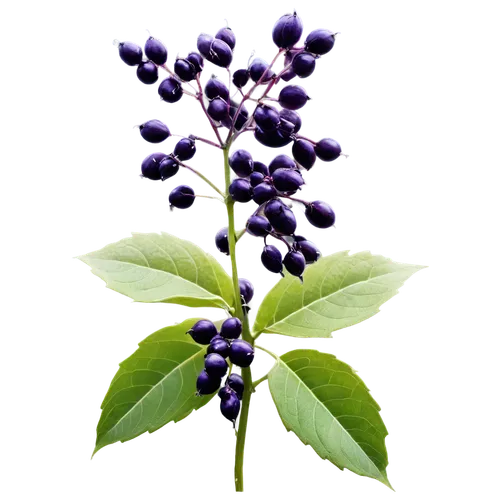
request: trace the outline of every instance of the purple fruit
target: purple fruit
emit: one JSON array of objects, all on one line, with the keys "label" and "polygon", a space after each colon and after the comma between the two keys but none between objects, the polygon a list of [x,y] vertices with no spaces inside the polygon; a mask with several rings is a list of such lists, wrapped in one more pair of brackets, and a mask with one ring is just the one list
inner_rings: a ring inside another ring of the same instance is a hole
[{"label": "purple fruit", "polygon": [[308,52],[304,52],[299,54],[294,57],[292,64],[292,69],[295,74],[301,78],[305,78],[311,75],[314,71],[316,63],[316,57]]},{"label": "purple fruit", "polygon": [[321,254],[318,248],[311,242],[300,236],[295,236],[294,241],[294,247],[302,253],[305,259],[307,265],[315,262],[320,258]]},{"label": "purple fruit", "polygon": [[190,81],[195,79],[197,72],[195,66],[190,62],[186,59],[177,58],[174,64],[174,71],[179,78],[184,81]]},{"label": "purple fruit", "polygon": [[200,374],[197,379],[196,385],[197,389],[197,396],[212,394],[218,390],[220,386],[221,382],[221,378],[215,377],[211,377],[204,369]]},{"label": "purple fruit", "polygon": [[158,79],[158,71],[157,67],[154,63],[150,61],[142,62],[137,66],[136,74],[139,80],[143,83],[148,85],[156,83]]},{"label": "purple fruit", "polygon": [[208,320],[203,319],[196,322],[193,326],[187,333],[190,334],[194,341],[200,344],[204,345],[208,345],[213,338],[217,335],[217,329],[214,324],[214,323]]},{"label": "purple fruit", "polygon": [[303,28],[301,19],[297,15],[295,11],[293,14],[287,14],[283,16],[275,23],[272,34],[273,42],[280,48],[289,48],[296,44],[299,41],[302,34]]},{"label": "purple fruit", "polygon": [[273,199],[277,194],[277,190],[273,185],[266,181],[265,181],[254,187],[253,192],[253,200],[259,205],[261,205],[269,200]]},{"label": "purple fruit", "polygon": [[218,97],[209,102],[207,109],[207,113],[214,121],[218,122],[223,120],[229,117],[229,106],[227,102],[223,99]]},{"label": "purple fruit", "polygon": [[210,377],[217,378],[221,379],[226,373],[228,368],[228,365],[224,357],[219,354],[215,353],[209,353],[205,358],[205,370]]},{"label": "purple fruit", "polygon": [[281,106],[286,109],[293,110],[297,110],[303,107],[307,102],[310,99],[307,94],[304,88],[297,85],[288,85],[282,89],[279,95],[278,100]]},{"label": "purple fruit", "polygon": [[234,33],[229,27],[225,27],[220,29],[215,36],[216,39],[219,39],[223,41],[229,46],[231,50],[234,50],[236,43],[236,39]]},{"label": "purple fruit", "polygon": [[206,97],[210,100],[214,99],[218,97],[224,99],[227,103],[229,100],[229,91],[225,84],[216,77],[212,76],[208,81],[205,86],[204,90]]},{"label": "purple fruit", "polygon": [[158,90],[160,97],[165,101],[170,103],[174,103],[178,101],[182,98],[183,94],[182,87],[180,81],[173,77],[168,77],[160,83]]},{"label": "purple fruit", "polygon": [[207,60],[220,67],[228,68],[231,63],[233,55],[230,46],[224,41],[206,34],[201,34],[197,40],[197,48],[201,55]]},{"label": "purple fruit", "polygon": [[132,42],[122,42],[118,44],[119,55],[123,62],[130,66],[136,66],[142,62],[142,48],[138,45]]},{"label": "purple fruit", "polygon": [[283,265],[282,264],[282,256],[279,250],[275,246],[271,245],[266,245],[263,250],[261,255],[261,259],[262,263],[266,269],[274,273],[278,273],[282,274]]},{"label": "purple fruit", "polygon": [[194,66],[196,74],[200,73],[203,69],[204,65],[204,60],[202,56],[198,53],[196,52],[192,52],[188,54],[188,55],[185,59],[188,61]]},{"label": "purple fruit", "polygon": [[320,228],[328,228],[334,225],[335,221],[335,215],[333,209],[326,203],[322,201],[315,201],[306,205],[305,215],[309,222],[314,226]]},{"label": "purple fruit", "polygon": [[248,203],[252,198],[252,188],[250,182],[246,179],[238,178],[233,180],[229,187],[229,193],[234,201],[242,203]]},{"label": "purple fruit", "polygon": [[244,382],[241,376],[235,373],[233,373],[228,376],[226,380],[225,385],[232,389],[236,394],[240,400],[242,399],[244,391]]},{"label": "purple fruit", "polygon": [[323,55],[329,52],[333,48],[335,41],[335,34],[328,30],[320,29],[315,30],[308,35],[305,41],[305,48],[307,51],[317,55]]},{"label": "purple fruit", "polygon": [[279,155],[274,158],[269,165],[269,172],[271,175],[278,169],[296,169],[297,166],[294,160],[288,156],[283,154],[284,155]]},{"label": "purple fruit", "polygon": [[252,362],[254,358],[254,350],[250,343],[244,340],[240,339],[236,339],[232,341],[230,348],[229,358],[232,363],[240,367],[248,367]]},{"label": "purple fruit", "polygon": [[192,188],[188,186],[184,185],[180,185],[172,190],[169,196],[169,202],[171,206],[177,208],[182,209],[186,209],[192,206],[194,202],[195,198],[195,194]]},{"label": "purple fruit", "polygon": [[292,250],[287,253],[283,259],[283,263],[288,272],[293,275],[298,277],[302,276],[306,266],[306,261],[302,253],[298,251],[294,251]]},{"label": "purple fruit", "polygon": [[285,192],[294,192],[301,187],[304,183],[302,176],[298,170],[286,168],[281,168],[274,171],[272,175],[274,185],[278,191]]},{"label": "purple fruit", "polygon": [[265,177],[262,173],[253,171],[250,177],[250,183],[252,187],[255,187],[260,184],[264,181]]},{"label": "purple fruit", "polygon": [[162,182],[173,176],[178,172],[179,168],[179,164],[171,157],[167,157],[160,161],[159,171]]},{"label": "purple fruit", "polygon": [[243,88],[248,82],[250,76],[248,70],[246,69],[240,69],[236,71],[235,71],[233,75],[233,84],[238,88]]},{"label": "purple fruit", "polygon": [[253,169],[253,160],[251,154],[245,150],[241,149],[234,152],[229,159],[229,164],[232,169],[238,176],[243,177],[247,177],[252,173]]},{"label": "purple fruit", "polygon": [[141,167],[142,176],[151,180],[160,180],[161,178],[159,169],[160,167],[160,162],[168,156],[163,153],[157,152],[159,153],[153,153],[146,157],[143,161]]},{"label": "purple fruit", "polygon": [[225,320],[222,324],[220,330],[220,336],[227,339],[237,339],[241,335],[242,331],[242,324],[240,320],[236,317],[232,317]]},{"label": "purple fruit", "polygon": [[255,108],[254,114],[254,118],[256,123],[263,131],[268,132],[275,131],[278,127],[280,123],[280,116],[278,111],[274,107],[265,105],[260,105]]},{"label": "purple fruit", "polygon": [[254,295],[254,288],[251,282],[248,280],[244,278],[240,278],[239,280],[239,284],[240,294],[242,297],[245,304],[247,304],[250,302]]},{"label": "purple fruit", "polygon": [[215,243],[218,250],[223,253],[229,256],[230,252],[228,238],[228,229],[229,228],[225,227],[218,231],[215,237]]},{"label": "purple fruit", "polygon": [[248,220],[246,226],[247,232],[252,235],[258,237],[263,237],[268,235],[272,230],[271,224],[269,222],[265,217],[258,215],[252,215]]},{"label": "purple fruit", "polygon": [[145,53],[146,57],[158,65],[162,65],[166,63],[168,54],[167,55],[167,50],[163,43],[153,37],[149,37],[145,44]]},{"label": "purple fruit", "polygon": [[215,353],[220,355],[224,358],[227,358],[229,354],[229,349],[230,345],[228,341],[219,335],[215,335],[217,336],[213,337],[207,349],[207,354]]},{"label": "purple fruit", "polygon": [[341,153],[341,147],[336,141],[332,139],[326,138],[318,142],[315,147],[315,150],[317,157],[324,161],[333,161],[339,157]]},{"label": "purple fruit", "polygon": [[260,173],[265,176],[269,176],[269,170],[267,166],[261,162],[255,161],[254,162],[254,167],[253,165],[254,172],[256,172]]},{"label": "purple fruit", "polygon": [[302,123],[301,120],[300,115],[296,112],[292,110],[284,109],[283,108],[280,112],[280,117],[281,121],[285,121],[289,122],[293,124],[293,133],[298,133],[301,128]]},{"label": "purple fruit", "polygon": [[170,136],[170,132],[168,128],[164,123],[159,120],[153,119],[155,120],[150,120],[140,125],[139,128],[141,136],[148,142],[153,143],[158,143],[163,141]]},{"label": "purple fruit", "polygon": [[196,151],[195,141],[190,138],[181,138],[177,143],[174,149],[173,155],[181,161],[186,161],[190,159],[195,155]]},{"label": "purple fruit", "polygon": [[266,132],[261,129],[257,126],[254,133],[256,140],[265,146],[275,148],[283,147],[290,143],[292,140],[291,138],[283,135],[277,130],[272,132]]},{"label": "purple fruit", "polygon": [[220,409],[223,416],[232,422],[235,427],[235,423],[240,410],[240,401],[238,397],[235,392],[231,390],[232,391],[222,398],[221,397]]},{"label": "purple fruit", "polygon": [[269,64],[265,61],[259,58],[255,58],[251,63],[249,67],[249,74],[251,79],[256,83],[260,81],[261,84],[270,82],[269,81],[273,78],[274,74],[269,68]]},{"label": "purple fruit", "polygon": [[303,167],[308,170],[313,166],[316,160],[316,154],[314,145],[310,141],[300,139],[295,141],[292,147],[292,153],[296,161]]}]

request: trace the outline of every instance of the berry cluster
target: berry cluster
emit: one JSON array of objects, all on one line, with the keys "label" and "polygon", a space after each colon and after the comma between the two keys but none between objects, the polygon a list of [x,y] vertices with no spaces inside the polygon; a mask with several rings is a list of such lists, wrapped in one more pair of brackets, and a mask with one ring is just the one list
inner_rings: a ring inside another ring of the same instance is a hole
[{"label": "berry cluster", "polygon": [[232,373],[227,377],[224,386],[220,389],[222,378],[226,375],[228,368],[227,357],[233,365],[245,368],[251,365],[254,357],[254,350],[251,344],[239,338],[242,332],[242,323],[237,317],[230,317],[223,322],[218,333],[216,326],[210,320],[199,320],[188,332],[197,343],[204,345],[208,345],[204,369],[199,375],[197,381],[197,396],[212,394],[219,390],[218,394],[221,399],[220,408],[222,413],[227,419],[232,421],[234,425],[240,409],[240,401],[243,397],[244,387],[243,379],[240,375]]}]

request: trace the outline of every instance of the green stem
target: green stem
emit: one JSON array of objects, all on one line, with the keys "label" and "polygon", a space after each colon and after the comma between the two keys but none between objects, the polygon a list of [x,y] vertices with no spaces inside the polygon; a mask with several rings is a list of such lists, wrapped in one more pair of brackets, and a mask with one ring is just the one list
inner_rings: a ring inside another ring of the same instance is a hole
[{"label": "green stem", "polygon": [[261,383],[268,379],[269,374],[267,374],[265,375],[259,379],[253,382],[253,387],[252,385],[254,392],[256,388],[260,383]]}]

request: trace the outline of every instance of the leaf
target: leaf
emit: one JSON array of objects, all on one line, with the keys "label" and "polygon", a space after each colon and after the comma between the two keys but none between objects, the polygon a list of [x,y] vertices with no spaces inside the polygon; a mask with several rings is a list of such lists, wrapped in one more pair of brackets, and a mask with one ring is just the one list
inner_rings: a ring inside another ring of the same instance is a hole
[{"label": "leaf", "polygon": [[371,396],[367,387],[351,368],[332,355],[312,350],[294,350],[280,357],[269,374],[269,386],[275,404],[286,429],[295,433],[303,443],[312,447],[321,458],[329,460],[342,470],[346,468],[360,475],[374,478],[391,487],[386,474],[388,459],[384,440],[387,435],[387,431],[379,413],[380,408]]},{"label": "leaf", "polygon": [[234,293],[231,279],[220,265],[214,258],[192,243],[165,233],[157,234],[153,233],[147,234],[134,233],[131,237],[109,245],[97,251],[78,257],[92,268],[92,272],[105,281],[108,287],[133,299],[138,302],[169,302],[194,307],[215,307],[230,309],[234,302]]},{"label": "leaf", "polygon": [[206,353],[206,346],[195,343],[187,332],[198,319],[189,319],[180,324],[164,328],[152,334],[140,343],[137,351],[120,364],[120,368],[113,379],[101,406],[102,412],[97,428],[97,436],[94,454],[105,446],[119,441],[124,442],[134,438],[147,431],[151,433],[171,421],[178,422],[210,401],[213,395],[199,397],[195,395],[197,378],[204,366],[204,357]]},{"label": "leaf", "polygon": [[360,322],[376,314],[382,304],[398,293],[398,288],[413,274],[424,267],[413,265],[396,263],[384,257],[365,252],[350,255],[346,252],[341,252],[323,258],[306,268],[303,285],[297,277],[289,275],[282,279],[278,283],[265,297],[258,311],[254,327],[254,336],[264,332],[299,337],[331,337],[331,332]]}]

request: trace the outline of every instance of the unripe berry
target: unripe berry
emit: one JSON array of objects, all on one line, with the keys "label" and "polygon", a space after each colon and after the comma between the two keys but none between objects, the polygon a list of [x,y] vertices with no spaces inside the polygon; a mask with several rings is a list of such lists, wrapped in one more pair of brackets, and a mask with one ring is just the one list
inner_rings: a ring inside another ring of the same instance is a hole
[{"label": "unripe berry", "polygon": [[243,88],[248,82],[250,76],[248,70],[246,69],[240,69],[236,71],[235,71],[233,75],[233,84],[238,88]]},{"label": "unripe berry", "polygon": [[314,201],[306,206],[305,215],[309,222],[314,226],[320,228],[328,228],[334,225],[335,221],[335,215],[333,209],[326,203],[322,201]]},{"label": "unripe berry", "polygon": [[186,333],[190,334],[194,341],[200,344],[204,345],[208,345],[213,338],[217,335],[217,329],[213,323],[208,320],[202,319],[195,323],[191,329]]},{"label": "unripe berry", "polygon": [[160,162],[159,171],[161,180],[164,181],[169,178],[173,176],[177,173],[179,169],[179,165],[174,159],[170,157],[166,157]]},{"label": "unripe berry", "polygon": [[219,335],[215,335],[217,336],[213,337],[207,349],[207,354],[215,353],[220,355],[225,358],[227,358],[229,354],[229,348],[230,346],[228,341]]},{"label": "unripe berry", "polygon": [[333,48],[335,41],[335,34],[328,30],[320,29],[315,30],[308,35],[305,41],[305,48],[307,51],[317,55],[323,55],[329,52]]},{"label": "unripe berry", "polygon": [[167,60],[168,53],[166,48],[163,43],[153,37],[149,37],[145,44],[145,53],[146,57],[158,65],[163,65]]},{"label": "unripe berry", "polygon": [[218,231],[215,237],[215,243],[218,250],[223,253],[227,255],[229,255],[230,254],[228,238],[228,229],[229,228],[225,227]]},{"label": "unripe berry", "polygon": [[223,41],[229,46],[231,50],[234,50],[236,43],[236,39],[233,31],[229,27],[225,27],[220,29],[215,36],[216,39],[219,39]]},{"label": "unripe berry", "polygon": [[308,170],[313,166],[316,160],[316,155],[314,146],[310,141],[300,139],[295,141],[292,147],[292,153],[296,161],[303,167]]},{"label": "unripe berry", "polygon": [[315,147],[315,150],[317,157],[324,161],[333,161],[339,157],[341,153],[341,147],[336,141],[332,139],[326,138],[318,142]]},{"label": "unripe berry", "polygon": [[240,320],[236,317],[232,317],[225,320],[222,324],[220,330],[220,336],[227,339],[237,339],[241,335],[242,331],[242,324]]},{"label": "unripe berry", "polygon": [[160,180],[161,178],[159,169],[160,167],[160,162],[168,156],[163,153],[157,152],[159,153],[153,153],[146,157],[143,161],[141,167],[142,176],[151,180]]},{"label": "unripe berry", "polygon": [[197,379],[196,385],[197,389],[197,395],[202,396],[200,395],[205,395],[212,394],[218,390],[220,386],[221,382],[221,378],[215,377],[211,377],[204,369],[200,374]]},{"label": "unripe berry", "polygon": [[206,34],[201,34],[197,40],[197,48],[201,55],[207,60],[220,67],[228,68],[231,63],[233,55],[230,46],[224,41]]},{"label": "unripe berry", "polygon": [[272,230],[271,224],[265,217],[258,215],[252,215],[248,220],[246,224],[246,229],[248,233],[254,236],[259,237],[263,237],[268,235]]},{"label": "unripe berry", "polygon": [[276,22],[272,32],[272,37],[275,44],[280,48],[289,48],[296,44],[299,41],[302,34],[303,28],[301,19],[297,15],[295,11],[293,14],[287,14],[283,16]]},{"label": "unripe berry", "polygon": [[287,253],[284,258],[283,263],[288,272],[293,275],[298,277],[302,276],[306,266],[306,262],[303,254],[298,251],[294,251],[292,250]]},{"label": "unripe berry", "polygon": [[153,143],[158,143],[163,141],[170,136],[170,132],[168,128],[164,123],[159,120],[153,119],[155,120],[150,120],[140,125],[139,128],[141,136],[148,142]]},{"label": "unripe berry", "polygon": [[282,89],[279,95],[278,100],[281,106],[286,109],[293,110],[297,110],[303,107],[307,102],[310,99],[307,94],[304,88],[296,85],[288,85]]},{"label": "unripe berry", "polygon": [[263,250],[261,255],[261,259],[262,263],[266,269],[274,273],[278,273],[282,274],[283,265],[282,264],[282,256],[279,250],[275,246],[271,245],[266,245]]},{"label": "unripe berry", "polygon": [[251,154],[245,150],[241,149],[234,152],[229,159],[229,164],[232,169],[238,176],[243,177],[247,177],[252,173],[253,169],[253,160]]},{"label": "unripe berry", "polygon": [[186,209],[191,207],[194,202],[195,198],[195,194],[192,188],[186,185],[182,185],[177,187],[172,190],[169,196],[169,200],[171,207],[175,207],[181,209]]},{"label": "unripe berry", "polygon": [[190,138],[181,138],[177,143],[174,149],[173,155],[181,161],[186,161],[190,159],[195,155],[196,151],[195,141]]},{"label": "unripe berry", "polygon": [[234,201],[244,203],[249,202],[252,198],[252,188],[250,182],[246,179],[238,178],[233,180],[229,187],[229,193]]},{"label": "unripe berry", "polygon": [[239,286],[240,294],[243,298],[244,303],[247,304],[250,302],[254,295],[254,288],[251,282],[248,280],[244,278],[240,278],[239,281]]},{"label": "unripe berry", "polygon": [[158,92],[161,98],[165,101],[170,103],[174,103],[178,101],[182,98],[183,94],[181,83],[176,78],[172,77],[168,77],[160,83],[158,88]]},{"label": "unripe berry", "polygon": [[205,358],[205,370],[208,374],[210,376],[214,378],[222,378],[226,374],[228,367],[226,360],[220,354],[214,353],[209,353]]},{"label": "unripe berry", "polygon": [[142,61],[142,48],[138,45],[132,42],[122,42],[118,44],[119,55],[123,62],[124,62],[128,65],[133,66],[140,64]]},{"label": "unripe berry", "polygon": [[241,376],[235,373],[231,373],[227,378],[225,384],[234,391],[240,400],[242,399],[244,390],[244,382]]},{"label": "unripe berry", "polygon": [[254,358],[254,350],[250,343],[244,340],[240,339],[236,339],[232,341],[230,348],[229,358],[232,363],[240,367],[248,367],[252,362]]},{"label": "unripe berry", "polygon": [[295,56],[292,63],[292,69],[296,75],[301,78],[305,78],[311,75],[314,71],[316,63],[316,57],[309,53],[305,52]]},{"label": "unripe berry", "polygon": [[150,85],[155,83],[158,79],[158,71],[157,67],[153,62],[149,61],[145,61],[140,63],[137,67],[136,73],[138,78],[142,83]]}]

